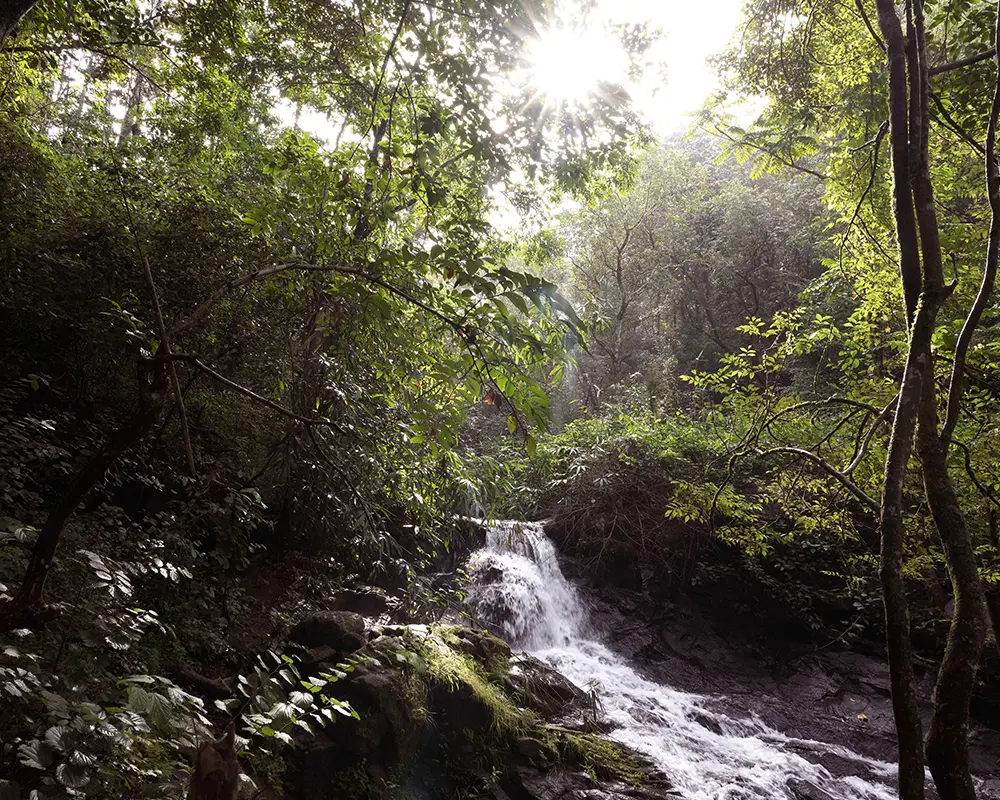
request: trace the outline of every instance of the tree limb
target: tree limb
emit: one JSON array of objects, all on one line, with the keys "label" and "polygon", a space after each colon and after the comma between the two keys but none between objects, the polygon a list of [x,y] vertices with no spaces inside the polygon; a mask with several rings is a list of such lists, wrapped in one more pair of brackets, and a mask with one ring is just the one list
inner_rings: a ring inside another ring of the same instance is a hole
[{"label": "tree limb", "polygon": [[293,412],[246,387],[233,381],[205,364],[194,355],[181,353],[171,353],[171,354],[150,359],[154,362],[167,363],[178,361],[183,361],[191,364],[223,385],[285,416],[308,425],[322,425],[332,427],[343,432],[338,423],[322,418],[310,418],[299,415]]},{"label": "tree limb", "polygon": [[[149,261],[140,241],[126,192],[124,180],[121,170],[117,169],[117,177],[130,231],[143,266],[145,279],[149,290],[156,323],[160,347],[164,355],[169,355],[171,351],[169,332],[166,327],[158,294]],[[197,472],[190,435],[184,398],[177,371],[175,362],[171,361],[168,366],[169,374],[181,428],[188,468],[192,477],[196,476]]]},{"label": "tree limb", "polygon": [[842,472],[846,475],[850,476],[864,458],[867,453],[871,441],[879,425],[883,422],[887,421],[891,412],[895,409],[897,398],[894,398],[872,422],[857,453],[850,463]]},{"label": "tree limb", "polygon": [[883,52],[886,51],[886,45],[882,38],[875,29],[864,7],[863,0],[855,0],[856,6],[864,23],[870,34]]},{"label": "tree limb", "polygon": [[971,56],[952,62],[928,68],[928,73],[931,77],[968,66],[993,58],[996,54],[996,48],[991,48],[990,50]]},{"label": "tree limb", "polygon": [[795,455],[805,459],[817,466],[840,483],[851,494],[871,511],[875,514],[879,514],[880,506],[878,501],[866,493],[846,474],[837,469],[825,459],[810,451],[803,448],[788,446],[781,446],[758,451],[759,457],[765,457],[776,454],[782,454]]},{"label": "tree limb", "polygon": [[311,265],[298,262],[292,262],[261,268],[233,279],[218,288],[190,314],[184,319],[177,323],[169,332],[170,338],[175,338],[181,333],[187,330],[203,319],[214,306],[233,291],[247,284],[279,273],[291,271],[302,271],[337,272],[343,274],[360,274],[360,269],[351,267],[332,265]]},{"label": "tree limb", "polygon": [[948,127],[982,156],[985,156],[985,150],[983,146],[954,119],[944,106],[939,97],[936,93],[931,93],[931,97],[936,109]]}]

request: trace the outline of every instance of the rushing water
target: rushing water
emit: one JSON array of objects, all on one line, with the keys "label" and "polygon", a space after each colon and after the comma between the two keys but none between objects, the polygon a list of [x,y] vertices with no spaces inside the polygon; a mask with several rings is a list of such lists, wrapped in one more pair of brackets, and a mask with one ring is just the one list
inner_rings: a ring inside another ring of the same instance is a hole
[{"label": "rushing water", "polygon": [[[576,591],[560,570],[554,547],[537,523],[503,522],[488,526],[487,546],[470,557],[471,582],[468,600],[479,617],[503,628],[511,642],[550,664],[581,688],[596,690],[607,719],[616,728],[608,735],[650,757],[671,779],[675,787],[692,800],[796,800],[795,783],[810,785],[837,800],[892,800],[896,766],[866,758],[840,746],[787,737],[755,719],[736,719],[723,714],[712,697],[677,691],[646,679],[588,632],[588,614]],[[802,749],[831,753],[854,762],[860,776],[838,777],[795,752]]]}]

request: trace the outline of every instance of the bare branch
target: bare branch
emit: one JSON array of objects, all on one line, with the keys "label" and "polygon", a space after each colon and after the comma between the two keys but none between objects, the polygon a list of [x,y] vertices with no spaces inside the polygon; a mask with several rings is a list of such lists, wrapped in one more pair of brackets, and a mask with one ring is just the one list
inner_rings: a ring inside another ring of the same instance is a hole
[{"label": "bare branch", "polygon": [[[128,201],[123,175],[120,169],[116,169],[118,182],[130,232],[143,265],[145,279],[150,293],[159,339],[160,348],[165,355],[171,354],[170,338],[165,323],[155,282],[148,258],[142,247],[134,221],[131,207]],[[197,470],[190,435],[184,398],[176,368],[175,362],[170,362],[168,368],[178,414],[189,472],[193,478],[197,476]],[[114,152],[110,153],[114,161]]]},{"label": "bare branch", "polygon": [[264,267],[233,279],[219,287],[186,318],[177,323],[169,333],[171,338],[175,338],[181,333],[189,329],[206,316],[214,306],[233,291],[247,284],[279,273],[291,271],[319,271],[336,272],[344,274],[360,274],[360,269],[350,267],[329,265],[311,265],[294,262]]},{"label": "bare branch", "polygon": [[168,362],[183,361],[191,364],[223,385],[285,416],[308,425],[322,425],[332,427],[341,432],[345,432],[336,422],[323,418],[310,418],[299,415],[291,411],[246,387],[233,381],[205,364],[195,356],[190,354],[174,353],[169,355],[159,356],[149,360],[153,362]]},{"label": "bare branch", "polygon": [[860,447],[851,462],[843,471],[844,475],[850,476],[864,458],[869,448],[872,439],[877,429],[880,424],[889,420],[890,414],[894,411],[898,398],[894,398],[872,422],[867,432]]},{"label": "bare branch", "polygon": [[857,8],[864,23],[870,34],[883,52],[886,51],[886,45],[882,38],[875,29],[864,7],[862,0],[855,0]]},{"label": "bare branch", "polygon": [[720,136],[735,144],[750,147],[774,159],[785,166],[817,178],[824,181],[828,180],[828,175],[800,164],[795,159],[777,152],[763,145],[744,138],[739,140],[717,124],[712,124],[710,132],[714,132]]},{"label": "bare branch", "polygon": [[880,148],[884,137],[888,130],[889,123],[887,119],[881,124],[875,137],[863,146],[873,145],[873,150],[871,160],[871,166],[868,183],[857,204],[842,237],[840,247],[840,262],[842,267],[844,250],[850,233],[859,217],[864,203],[868,198],[874,187],[877,178]]},{"label": "bare branch", "polygon": [[879,502],[866,493],[846,474],[838,470],[825,459],[810,451],[802,448],[787,446],[758,450],[759,457],[765,457],[776,454],[794,455],[807,460],[819,467],[826,473],[831,476],[872,512],[877,515],[880,510]]},{"label": "bare branch", "polygon": [[985,156],[985,148],[963,127],[954,119],[945,107],[936,93],[931,93],[930,96],[938,113],[948,128],[958,135],[961,139],[970,145],[980,155]]},{"label": "bare branch", "polygon": [[929,76],[934,76],[969,66],[993,58],[996,54],[996,48],[991,48],[990,50],[962,59],[933,67],[930,67],[928,71]]},{"label": "bare branch", "polygon": [[963,453],[965,470],[970,479],[982,496],[990,502],[996,508],[1000,509],[1000,499],[983,483],[974,470],[971,457],[971,451],[968,445],[956,439],[952,439],[950,443],[958,447]]}]

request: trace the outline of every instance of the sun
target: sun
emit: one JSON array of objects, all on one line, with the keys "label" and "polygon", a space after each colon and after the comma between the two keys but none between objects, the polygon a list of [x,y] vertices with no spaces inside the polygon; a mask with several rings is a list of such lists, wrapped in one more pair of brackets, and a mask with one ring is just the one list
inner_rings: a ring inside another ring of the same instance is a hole
[{"label": "sun", "polygon": [[620,44],[609,36],[594,30],[560,26],[541,31],[527,46],[526,53],[528,79],[537,96],[551,105],[581,107],[587,106],[602,84],[621,81],[624,73],[624,56]]}]

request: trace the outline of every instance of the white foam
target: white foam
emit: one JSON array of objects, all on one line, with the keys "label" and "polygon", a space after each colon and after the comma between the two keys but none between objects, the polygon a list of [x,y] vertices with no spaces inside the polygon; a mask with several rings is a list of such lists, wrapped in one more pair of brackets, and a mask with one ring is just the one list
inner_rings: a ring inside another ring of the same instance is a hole
[{"label": "white foam", "polygon": [[[834,800],[894,800],[895,765],[872,760],[839,746],[788,737],[754,718],[736,719],[723,714],[712,697],[677,691],[643,678],[624,660],[587,633],[587,614],[584,604],[559,567],[554,546],[537,523],[500,522],[488,527],[487,546],[470,557],[469,567],[472,579],[467,601],[477,615],[503,628],[510,642],[547,662],[580,687],[595,693],[606,719],[616,727],[609,736],[650,757],[670,778],[675,787],[689,800],[796,800],[790,782],[800,781],[822,790]],[[839,778],[795,752],[795,747],[833,754],[857,764],[857,775]]]}]

